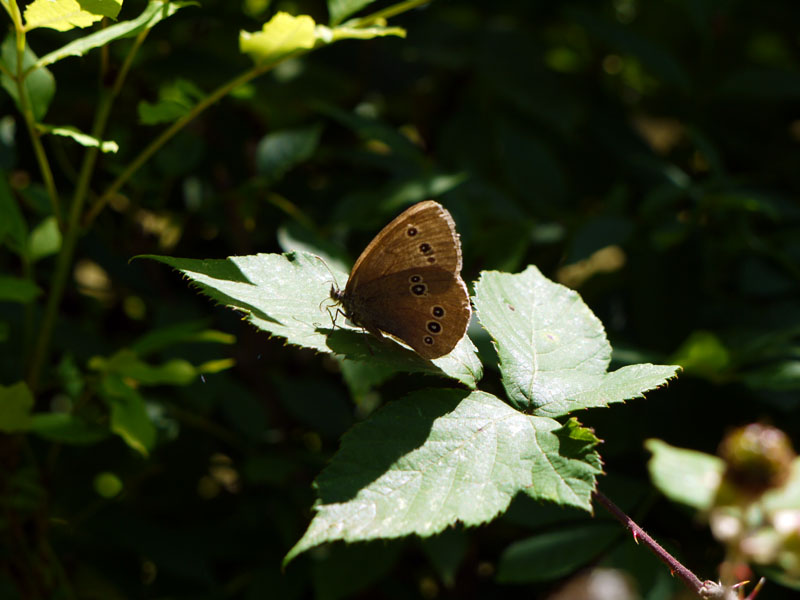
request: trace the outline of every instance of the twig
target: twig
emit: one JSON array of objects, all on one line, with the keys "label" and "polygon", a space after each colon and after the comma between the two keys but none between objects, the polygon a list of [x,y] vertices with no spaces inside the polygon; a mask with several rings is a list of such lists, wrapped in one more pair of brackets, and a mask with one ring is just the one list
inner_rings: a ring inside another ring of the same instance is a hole
[{"label": "twig", "polygon": [[701,581],[694,573],[684,566],[674,557],[669,553],[606,496],[599,491],[595,491],[593,497],[630,531],[635,541],[643,544],[653,552],[661,561],[667,565],[672,573],[682,579],[687,587],[703,598],[736,599],[735,591],[729,589],[725,589],[722,585],[712,581]]}]

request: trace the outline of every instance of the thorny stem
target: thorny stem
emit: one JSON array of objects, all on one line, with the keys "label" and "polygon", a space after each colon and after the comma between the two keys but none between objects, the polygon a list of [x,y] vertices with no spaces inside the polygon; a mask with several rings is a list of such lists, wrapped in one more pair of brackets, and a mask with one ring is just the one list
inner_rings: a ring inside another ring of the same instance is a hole
[{"label": "thorny stem", "polygon": [[663,562],[669,567],[672,573],[682,579],[686,586],[702,597],[710,597],[703,594],[703,590],[708,589],[709,585],[717,586],[714,582],[702,582],[694,573],[684,566],[651,537],[637,524],[607,497],[599,491],[595,491],[593,497],[602,505],[631,532],[636,542],[644,544]]},{"label": "thorny stem", "polygon": [[[644,545],[648,548],[663,562],[668,566],[673,574],[681,578],[689,589],[695,592],[699,597],[710,600],[741,600],[742,596],[739,591],[747,581],[731,586],[727,586],[708,580],[702,581],[691,571],[670,554],[606,496],[596,490],[593,494],[593,498],[602,505],[631,532],[635,541]],[[765,578],[761,579],[745,600],[754,600],[764,585]]]}]

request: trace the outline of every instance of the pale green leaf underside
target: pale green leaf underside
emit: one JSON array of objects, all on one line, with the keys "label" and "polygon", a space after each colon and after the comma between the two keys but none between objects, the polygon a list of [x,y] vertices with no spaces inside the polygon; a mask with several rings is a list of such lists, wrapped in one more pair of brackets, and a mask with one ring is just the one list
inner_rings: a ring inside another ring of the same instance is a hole
[{"label": "pale green leaf underside", "polygon": [[677,366],[641,364],[624,367],[611,373],[607,372],[612,352],[601,323],[576,292],[547,279],[532,265],[519,275],[485,271],[476,285],[475,307],[480,321],[493,338],[498,352],[505,389],[513,405],[538,415],[558,417],[579,409],[602,406],[640,396],[646,391],[660,386],[676,374]]},{"label": "pale green leaf underside", "polygon": [[645,445],[652,454],[648,467],[653,484],[666,496],[672,500],[702,511],[710,509],[722,478],[725,467],[724,462],[721,458],[693,450],[675,447],[656,439],[649,439]]},{"label": "pale green leaf underside", "polygon": [[39,126],[40,131],[54,135],[70,138],[79,144],[85,147],[97,147],[102,153],[116,153],[119,148],[117,143],[113,141],[104,141],[83,132],[72,126],[55,126],[43,124]]},{"label": "pale green leaf underside", "polygon": [[431,536],[458,522],[471,526],[485,523],[504,511],[517,493],[591,511],[591,496],[597,475],[601,472],[599,456],[592,450],[598,441],[572,421],[563,426],[553,419],[522,414],[492,395],[480,391],[469,393],[452,390],[426,390],[387,405],[343,436],[341,449],[315,482],[320,494],[315,517],[303,537],[287,555],[285,562],[315,545],[340,539],[350,542],[410,535]]},{"label": "pale green leaf underside", "polygon": [[450,354],[433,361],[424,360],[414,352],[390,340],[379,340],[359,328],[349,325],[330,299],[330,287],[335,283],[344,286],[348,274],[330,268],[316,256],[301,251],[283,254],[265,254],[204,260],[186,259],[151,255],[140,257],[154,259],[180,270],[208,296],[220,303],[244,312],[252,324],[274,336],[285,338],[291,344],[324,352],[332,352],[352,359],[374,361],[389,365],[398,370],[426,372],[448,376],[474,388],[483,373],[472,342],[465,336]]}]

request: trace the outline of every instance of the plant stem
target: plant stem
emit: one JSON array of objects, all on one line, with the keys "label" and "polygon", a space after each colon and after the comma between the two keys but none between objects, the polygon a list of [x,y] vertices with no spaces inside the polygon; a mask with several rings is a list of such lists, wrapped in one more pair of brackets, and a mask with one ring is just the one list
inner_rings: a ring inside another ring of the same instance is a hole
[{"label": "plant stem", "polygon": [[[278,64],[278,62],[256,67],[236,77],[218,88],[193,107],[188,113],[177,120],[143,150],[114,181],[90,208],[84,220],[84,225],[88,226],[98,215],[105,205],[147,160],[190,122],[206,109],[236,88],[269,70]],[[296,52],[290,56],[296,56]],[[290,57],[286,57],[280,61]]]},{"label": "plant stem", "polygon": [[24,120],[50,201],[52,212],[63,232],[64,226],[59,197],[47,156],[42,145],[40,135],[36,128],[36,123],[25,85],[27,74],[23,72],[23,65],[26,46],[26,34],[17,2],[11,2],[10,7],[10,14],[15,27],[16,41],[16,73],[12,76],[16,82],[19,107]]},{"label": "plant stem", "polygon": [[[681,578],[689,588],[699,595],[704,586],[702,581],[670,554],[606,496],[596,490],[592,496],[632,533],[634,540],[638,543],[642,543],[647,547],[663,562],[670,568],[671,572]],[[707,586],[709,582],[705,582]]]},{"label": "plant stem", "polygon": [[431,2],[433,0],[406,0],[366,16],[357,20],[353,26],[357,28],[367,26],[379,20],[384,20],[410,10]]},{"label": "plant stem", "polygon": [[[63,242],[56,261],[56,266],[41,325],[32,356],[27,381],[32,391],[37,388],[42,369],[49,357],[52,334],[57,316],[73,261],[75,249],[81,232],[81,218],[91,179],[96,164],[99,148],[90,146],[84,156],[71,204]],[[92,135],[99,139],[105,130],[113,103],[128,72],[133,59],[149,30],[146,30],[139,34],[110,90],[104,91],[101,95],[92,129]]]}]

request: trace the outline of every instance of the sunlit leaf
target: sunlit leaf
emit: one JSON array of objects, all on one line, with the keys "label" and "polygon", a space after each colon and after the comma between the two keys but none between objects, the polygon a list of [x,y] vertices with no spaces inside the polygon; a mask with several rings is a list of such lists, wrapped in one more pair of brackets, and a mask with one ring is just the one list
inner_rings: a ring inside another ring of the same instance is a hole
[{"label": "sunlit leaf", "polygon": [[67,31],[76,27],[83,28],[88,27],[105,17],[116,18],[122,6],[122,0],[35,0],[25,8],[24,16],[27,30],[41,27],[51,28],[60,31]]},{"label": "sunlit leaf", "polygon": [[54,126],[42,124],[38,126],[41,132],[53,135],[70,138],[79,144],[85,147],[98,147],[102,153],[116,153],[119,148],[116,142],[112,141],[104,141],[83,132],[72,126]]},{"label": "sunlit leaf", "polygon": [[661,386],[677,374],[678,366],[643,364],[629,365],[612,372],[607,371],[612,353],[602,325],[576,292],[545,278],[535,266],[529,266],[523,273],[483,272],[475,287],[475,305],[480,322],[493,338],[498,352],[505,389],[514,405],[538,415],[561,416],[579,409],[604,406],[642,396],[644,392]]},{"label": "sunlit leaf", "polygon": [[450,354],[431,361],[424,360],[414,352],[388,339],[381,341],[357,327],[347,324],[340,315],[334,328],[334,310],[330,298],[331,285],[336,281],[344,286],[348,275],[322,263],[319,258],[309,254],[299,252],[283,254],[264,254],[204,260],[187,259],[150,255],[139,257],[154,259],[179,270],[213,300],[245,313],[247,320],[257,327],[292,344],[324,352],[332,352],[355,359],[374,361],[405,371],[419,371],[449,376],[473,388],[483,373],[470,339],[466,335]]},{"label": "sunlit leaf", "polygon": [[240,50],[251,57],[258,64],[276,61],[296,51],[313,48],[316,42],[316,38],[314,30],[316,25],[313,19],[307,15],[293,16],[285,12],[278,12],[263,26],[262,31],[253,33],[240,31]]},{"label": "sunlit leaf", "polygon": [[182,8],[189,6],[197,6],[198,2],[190,1],[179,1],[151,0],[139,16],[134,19],[115,24],[83,37],[72,41],[60,48],[47,54],[37,61],[37,66],[43,66],[51,64],[69,56],[81,56],[96,48],[104,46],[113,40],[126,38],[138,35],[141,31],[152,28],[161,21],[171,16]]},{"label": "sunlit leaf", "polygon": [[351,542],[410,535],[431,536],[459,522],[472,527],[487,522],[505,510],[516,493],[589,511],[596,477],[601,471],[600,459],[594,449],[599,440],[572,420],[563,425],[552,419],[522,414],[488,393],[450,390],[428,390],[412,394],[381,409],[343,436],[341,448],[315,482],[319,496],[313,520],[301,540],[291,549],[284,562],[319,544],[336,540]]}]

